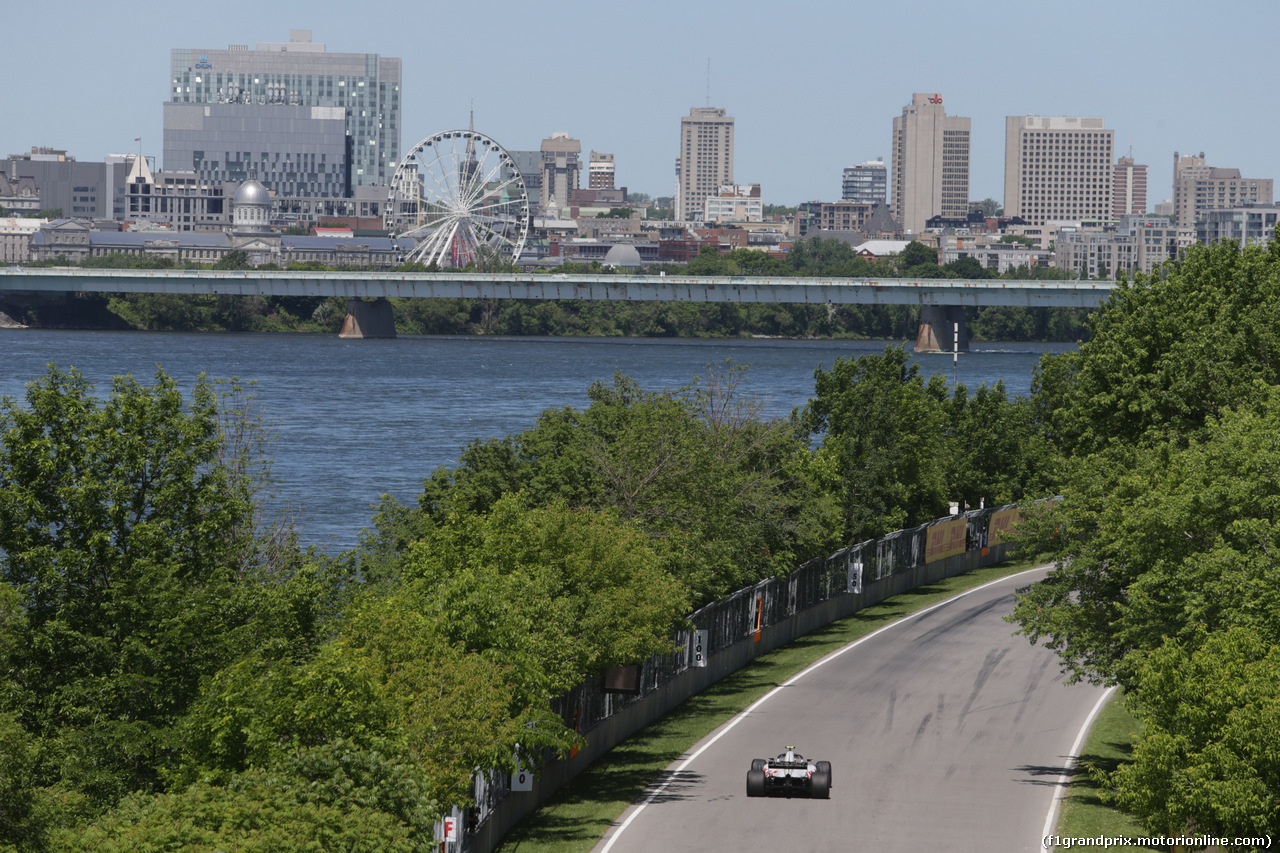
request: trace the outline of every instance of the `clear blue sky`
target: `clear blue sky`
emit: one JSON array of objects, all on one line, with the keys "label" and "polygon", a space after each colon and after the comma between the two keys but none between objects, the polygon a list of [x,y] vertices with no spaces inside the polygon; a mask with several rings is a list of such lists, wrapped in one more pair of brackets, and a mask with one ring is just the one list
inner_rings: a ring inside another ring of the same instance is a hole
[{"label": "clear blue sky", "polygon": [[404,59],[403,148],[433,133],[464,126],[473,103],[477,128],[510,149],[534,149],[554,131],[566,131],[590,149],[616,154],[618,184],[657,196],[673,193],[680,116],[708,102],[708,59],[710,103],[736,117],[736,181],[761,184],[766,203],[838,199],[842,167],[890,154],[891,122],[915,92],[941,92],[949,114],[972,118],[971,198],[1003,198],[1003,127],[1008,114],[1102,116],[1115,132],[1116,148],[1150,167],[1149,204],[1171,196],[1173,152],[1205,153],[1210,165],[1241,168],[1245,177],[1280,178],[1275,49],[1280,2],[1255,0],[1224,4],[1137,0],[932,2],[873,4],[834,0],[745,3],[719,0],[650,0],[644,3],[562,2],[355,2],[239,0],[189,4],[148,0],[111,4],[73,0],[54,4],[5,2],[0,22],[5,38],[0,67],[7,84],[0,115],[0,157],[39,146],[65,149],[81,161],[136,151],[140,135],[144,153],[159,159],[171,48],[214,48],[288,39],[289,29],[308,29],[333,52],[379,53]]}]

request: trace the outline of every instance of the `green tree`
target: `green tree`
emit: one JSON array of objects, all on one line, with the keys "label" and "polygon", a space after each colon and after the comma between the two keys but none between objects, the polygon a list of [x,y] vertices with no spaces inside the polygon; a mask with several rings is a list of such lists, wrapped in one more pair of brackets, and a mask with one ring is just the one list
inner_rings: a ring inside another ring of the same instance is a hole
[{"label": "green tree", "polygon": [[787,571],[833,542],[824,501],[804,474],[799,460],[803,448],[785,422],[760,420],[760,402],[744,394],[738,386],[741,370],[713,370],[704,381],[674,392],[649,392],[620,374],[610,383],[594,382],[587,394],[592,403],[584,412],[568,408],[544,412],[533,429],[506,439],[472,443],[464,450],[459,468],[437,470],[425,483],[420,507],[435,519],[445,518],[452,511],[487,511],[501,495],[524,491],[541,499],[564,498],[571,506],[615,510],[623,519],[639,524],[667,553],[671,569],[686,583],[695,602],[702,603],[759,579]]},{"label": "green tree", "polygon": [[702,276],[726,276],[741,275],[742,271],[737,264],[726,255],[720,254],[715,247],[703,245],[700,250],[698,255],[687,264],[687,275]]},{"label": "green tree", "polygon": [[947,264],[942,267],[948,276],[963,279],[978,280],[982,279],[993,278],[994,274],[980,263],[976,258],[966,257]]},{"label": "green tree", "polygon": [[1001,204],[994,199],[990,198],[986,198],[977,202],[971,203],[971,208],[978,210],[986,217],[997,217],[1003,215],[1003,209]]},{"label": "green tree", "polygon": [[1065,379],[1043,403],[1050,408],[1056,437],[1068,454],[1084,455],[1104,449],[1108,444],[1154,444],[1174,438],[1184,443],[1196,437],[1213,418],[1254,396],[1257,380],[1267,385],[1280,384],[1280,329],[1269,319],[1280,312],[1280,240],[1267,247],[1252,246],[1242,249],[1227,240],[1211,247],[1193,247],[1179,264],[1170,264],[1150,276],[1136,274],[1132,282],[1122,282],[1088,322],[1089,337],[1077,352],[1054,357],[1062,366],[1051,368]]},{"label": "green tree", "polygon": [[946,417],[949,452],[946,475],[948,496],[968,508],[1008,504],[1033,496],[1039,496],[1050,490],[1051,450],[1033,422],[1033,410],[1028,400],[1009,397],[1000,380],[995,386],[981,385],[971,394],[964,385],[956,386],[946,407]]},{"label": "green tree", "polygon": [[38,755],[38,744],[22,726],[15,712],[0,712],[0,849],[40,849],[43,845],[44,828],[36,815],[38,801],[34,776]]},{"label": "green tree", "polygon": [[1152,834],[1256,837],[1280,825],[1280,701],[1280,645],[1250,629],[1236,628],[1207,635],[1189,646],[1170,639],[1144,659],[1129,700],[1144,728],[1131,762],[1110,776],[1120,805],[1135,814]]},{"label": "green tree", "polygon": [[792,270],[785,262],[757,249],[740,249],[733,249],[727,257],[736,266],[742,275],[757,276],[780,277],[792,275]]},{"label": "green tree", "polygon": [[319,850],[340,850],[356,853],[421,853],[430,848],[393,815],[369,808],[353,797],[335,805],[323,801],[304,786],[281,784],[250,776],[232,788],[200,782],[183,791],[155,796],[134,795],[94,824],[54,832],[55,849],[71,853],[158,853],[179,849],[188,853],[219,853],[230,850],[240,853],[301,853]]},{"label": "green tree", "polygon": [[1280,693],[1280,577],[1278,573],[1280,468],[1280,336],[1270,318],[1280,305],[1280,240],[1267,247],[1239,247],[1230,241],[1188,251],[1181,260],[1121,284],[1088,324],[1092,336],[1076,353],[1041,360],[1031,402],[1034,418],[1056,449],[1064,498],[1019,526],[1025,541],[1053,557],[1057,570],[1018,594],[1012,618],[1029,638],[1056,650],[1072,678],[1120,683],[1132,696],[1145,727],[1131,763],[1111,777],[1121,804],[1133,810],[1152,831],[1250,835],[1277,824],[1276,696]]},{"label": "green tree", "polygon": [[864,277],[877,274],[887,274],[887,269],[858,256],[850,246],[842,241],[815,236],[794,242],[786,261],[800,276],[811,276]]},{"label": "green tree", "polygon": [[288,567],[264,564],[255,538],[253,442],[228,447],[222,405],[213,385],[201,379],[192,390],[189,406],[171,378],[159,370],[152,386],[117,377],[109,398],[100,404],[81,375],[54,369],[27,388],[26,409],[9,400],[0,401],[0,574],[21,602],[22,619],[10,623],[0,666],[8,675],[1,710],[16,711],[21,726],[41,743],[35,778],[42,785],[63,783],[109,805],[127,791],[155,789],[172,745],[170,729],[197,693],[201,681],[253,645],[268,610],[263,593],[279,588],[270,574]]},{"label": "green tree", "polygon": [[214,263],[213,268],[219,270],[241,270],[253,268],[248,255],[244,250],[235,249],[225,253]]},{"label": "green tree", "polygon": [[912,240],[906,245],[898,256],[898,260],[901,268],[905,273],[923,265],[937,265],[938,257],[937,251],[916,240]]},{"label": "green tree", "polygon": [[644,534],[609,512],[573,510],[560,500],[540,509],[527,509],[521,496],[501,497],[487,514],[453,515],[411,548],[403,572],[411,581],[411,596],[457,643],[509,668],[523,686],[529,702],[545,703],[611,666],[635,663],[670,646],[670,633],[689,606],[683,586],[668,571]]},{"label": "green tree", "polygon": [[1065,500],[1026,525],[1038,544],[1059,563],[1058,571],[1020,593],[1013,616],[1028,636],[1056,650],[1074,677],[1135,686],[1140,658],[1171,637],[1191,644],[1204,630],[1217,631],[1240,625],[1258,631],[1273,642],[1280,642],[1280,569],[1269,555],[1280,551],[1280,525],[1275,516],[1280,489],[1280,388],[1257,389],[1258,402],[1229,412],[1211,424],[1208,434],[1184,448],[1176,437],[1157,447],[1132,449],[1123,457],[1101,453],[1075,462],[1065,482]]},{"label": "green tree", "polygon": [[[568,745],[573,738],[545,707],[526,706],[517,700],[516,672],[468,651],[447,636],[452,627],[435,614],[426,614],[412,596],[366,597],[348,608],[349,617],[335,640],[322,646],[313,658],[299,663],[260,652],[247,656],[214,676],[180,727],[183,759],[174,781],[184,785],[203,779],[234,786],[236,773],[264,772],[288,785],[338,772],[334,762],[382,809],[422,828],[438,817],[443,806],[470,802],[470,778],[476,767],[510,768],[516,751]],[[399,780],[393,786],[380,781],[388,774]],[[353,767],[342,756],[361,755]]]},{"label": "green tree", "polygon": [[945,464],[948,454],[945,439],[945,380],[938,373],[926,380],[902,347],[887,347],[883,353],[847,360],[838,358],[831,369],[815,371],[815,396],[793,416],[802,433],[822,439],[812,463],[828,494],[840,496],[842,541],[855,542],[944,515],[948,507]]}]

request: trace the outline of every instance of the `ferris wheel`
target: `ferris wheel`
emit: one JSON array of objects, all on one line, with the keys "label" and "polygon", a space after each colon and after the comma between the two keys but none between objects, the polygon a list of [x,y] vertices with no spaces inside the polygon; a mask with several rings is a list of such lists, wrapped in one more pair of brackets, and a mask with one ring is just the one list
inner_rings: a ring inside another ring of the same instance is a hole
[{"label": "ferris wheel", "polygon": [[530,208],[526,186],[514,159],[492,139],[473,130],[453,130],[432,135],[411,148],[394,172],[384,218],[385,227],[396,236],[415,239],[418,243],[405,259],[445,267],[461,268],[472,262],[517,261],[528,239]]}]

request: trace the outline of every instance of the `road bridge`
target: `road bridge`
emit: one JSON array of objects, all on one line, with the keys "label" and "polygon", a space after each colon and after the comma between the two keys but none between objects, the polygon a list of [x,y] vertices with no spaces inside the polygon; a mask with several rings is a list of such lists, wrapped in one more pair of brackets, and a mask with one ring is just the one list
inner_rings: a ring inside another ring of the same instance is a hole
[{"label": "road bridge", "polygon": [[[963,329],[962,308],[992,306],[1093,308],[1104,302],[1116,284],[1110,281],[795,278],[739,276],[722,277],[535,273],[429,273],[362,271],[322,272],[283,270],[144,270],[4,267],[0,269],[0,296],[64,293],[162,293],[171,294],[342,297],[348,299],[348,314],[342,334],[347,337],[393,337],[394,327],[388,298],[459,298],[486,299],[658,301],[822,304],[917,305],[923,308],[917,346],[918,351],[952,350],[954,328]],[[967,335],[960,335],[959,349],[967,349]]]}]

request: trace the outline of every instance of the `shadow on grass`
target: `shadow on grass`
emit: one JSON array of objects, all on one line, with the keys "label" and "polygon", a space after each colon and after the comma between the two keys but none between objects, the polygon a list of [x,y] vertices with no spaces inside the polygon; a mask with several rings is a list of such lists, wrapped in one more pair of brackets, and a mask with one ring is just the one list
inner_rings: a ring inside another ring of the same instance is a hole
[{"label": "shadow on grass", "polygon": [[1013,770],[1030,777],[1016,780],[1023,784],[1054,786],[1064,774],[1068,778],[1065,786],[1072,797],[1086,803],[1101,804],[1099,776],[1111,774],[1131,760],[1132,743],[1106,742],[1106,746],[1115,754],[1082,753],[1070,769],[1063,766],[1035,765],[1023,765]]},{"label": "shadow on grass", "polygon": [[1068,795],[1084,804],[1110,807],[1113,805],[1103,796],[1108,787],[1101,779],[1114,774],[1121,766],[1132,762],[1133,743],[1128,741],[1123,743],[1111,741],[1104,744],[1112,754],[1085,753],[1080,756],[1068,787],[1072,789]]}]

